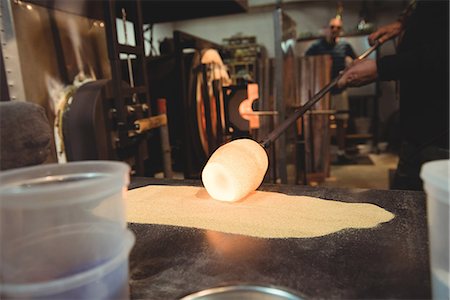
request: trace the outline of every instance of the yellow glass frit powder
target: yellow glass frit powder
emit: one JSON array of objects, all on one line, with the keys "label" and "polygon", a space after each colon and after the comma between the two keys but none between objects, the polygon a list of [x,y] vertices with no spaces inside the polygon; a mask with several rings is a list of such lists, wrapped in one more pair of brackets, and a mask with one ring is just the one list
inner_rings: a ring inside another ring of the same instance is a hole
[{"label": "yellow glass frit powder", "polygon": [[133,223],[144,223],[183,226],[263,238],[306,238],[322,236],[350,228],[371,228],[393,219],[395,215],[376,205],[367,203],[349,203],[304,196],[293,196],[272,192],[254,191],[239,202],[226,202],[214,200],[203,187],[181,186],[168,186],[152,185],[128,191],[127,201],[127,221]]}]

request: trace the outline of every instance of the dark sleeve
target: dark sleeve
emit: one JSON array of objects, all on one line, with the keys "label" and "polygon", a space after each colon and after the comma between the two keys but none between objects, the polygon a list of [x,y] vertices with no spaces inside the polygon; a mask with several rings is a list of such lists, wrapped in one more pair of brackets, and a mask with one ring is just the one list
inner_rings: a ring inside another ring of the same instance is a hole
[{"label": "dark sleeve", "polygon": [[404,24],[405,22],[410,16],[414,9],[416,5],[416,1],[415,0],[411,0],[406,8],[400,14],[397,19],[400,23]]},{"label": "dark sleeve", "polygon": [[428,74],[431,76],[436,76],[440,74],[445,76],[444,69],[449,65],[448,55],[448,51],[445,51],[445,46],[439,49],[432,49],[428,46],[424,46],[419,49],[415,49],[400,54],[387,56],[380,58],[377,62],[377,69],[380,80],[398,80],[411,78],[417,76],[421,76]]},{"label": "dark sleeve", "polygon": [[393,80],[398,80],[408,78],[408,76],[413,76],[421,69],[419,65],[415,51],[408,51],[410,52],[395,55],[391,55],[385,56],[381,58],[377,61],[377,70],[380,80],[384,81]]},{"label": "dark sleeve", "polygon": [[309,47],[305,53],[305,56],[313,55],[317,55],[319,54],[318,49],[318,45],[319,44],[315,43],[313,44]]},{"label": "dark sleeve", "polygon": [[357,57],[357,56],[354,50],[350,44],[347,44],[346,51],[346,56],[350,56],[352,59],[356,59]]},{"label": "dark sleeve", "polygon": [[449,6],[447,1],[432,1],[428,2],[422,1],[417,3],[417,10],[407,22],[407,27],[401,45],[400,44],[398,54],[382,57],[377,62],[378,75],[381,80],[396,80],[407,79],[421,76],[438,78],[444,76],[448,76],[449,52],[449,29],[448,10]]}]

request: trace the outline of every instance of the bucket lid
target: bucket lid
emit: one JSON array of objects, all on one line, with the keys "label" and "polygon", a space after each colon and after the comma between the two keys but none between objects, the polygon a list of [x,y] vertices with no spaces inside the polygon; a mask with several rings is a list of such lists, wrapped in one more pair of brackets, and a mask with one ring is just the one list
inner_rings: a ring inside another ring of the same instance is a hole
[{"label": "bucket lid", "polygon": [[71,162],[63,164],[47,164],[4,171],[0,173],[0,206],[9,206],[25,208],[40,208],[50,206],[56,206],[87,202],[106,197],[116,192],[129,184],[129,172],[130,168],[126,163],[115,161],[87,161]]},{"label": "bucket lid", "polygon": [[430,184],[440,189],[448,191],[450,186],[449,179],[450,178],[449,173],[450,160],[434,160],[436,161],[431,161],[424,164],[421,169],[420,177],[425,183]]}]

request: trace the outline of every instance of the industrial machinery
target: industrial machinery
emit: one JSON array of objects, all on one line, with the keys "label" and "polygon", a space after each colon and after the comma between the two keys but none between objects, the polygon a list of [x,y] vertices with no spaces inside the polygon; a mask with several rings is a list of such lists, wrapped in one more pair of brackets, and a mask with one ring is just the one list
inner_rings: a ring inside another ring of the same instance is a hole
[{"label": "industrial machinery", "polygon": [[[155,103],[160,97],[152,99],[144,45],[144,25],[193,18],[246,11],[246,1],[224,1],[218,5],[211,5],[203,1],[189,1],[189,14],[180,14],[172,9],[173,5],[186,6],[185,2],[145,1],[138,0],[132,1],[111,0],[103,1],[69,1],[1,0],[2,48],[2,70],[7,80],[2,81],[2,100],[32,101],[43,106],[46,110],[50,123],[55,124],[55,147],[54,160],[66,161],[96,159],[106,159],[126,161],[132,168],[132,175],[153,176],[162,160],[171,159],[170,148],[161,149],[162,140],[168,137],[161,128],[168,127],[168,121],[174,111],[173,102],[167,99],[167,113],[159,111]],[[172,128],[174,137],[178,136],[181,127]],[[182,142],[190,141],[190,137],[182,136]],[[183,160],[180,164],[185,171],[187,163]],[[183,111],[183,106],[177,106],[176,110]],[[180,148],[190,147],[183,144]]]}]

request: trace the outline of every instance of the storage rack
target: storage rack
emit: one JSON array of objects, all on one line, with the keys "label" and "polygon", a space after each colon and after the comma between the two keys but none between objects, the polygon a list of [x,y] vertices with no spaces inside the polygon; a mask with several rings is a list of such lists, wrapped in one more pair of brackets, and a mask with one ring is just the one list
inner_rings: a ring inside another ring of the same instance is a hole
[{"label": "storage rack", "polygon": [[256,43],[256,36],[237,36],[234,37],[223,39],[224,63],[228,66],[233,85],[238,85],[249,81],[252,82],[256,82],[259,74],[258,62],[261,52],[261,46]]}]

